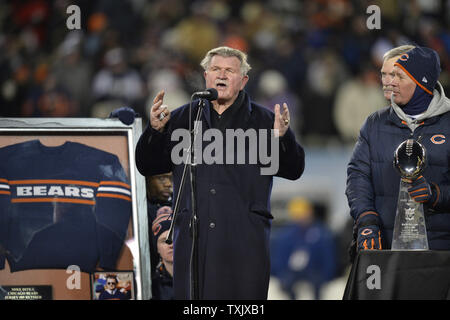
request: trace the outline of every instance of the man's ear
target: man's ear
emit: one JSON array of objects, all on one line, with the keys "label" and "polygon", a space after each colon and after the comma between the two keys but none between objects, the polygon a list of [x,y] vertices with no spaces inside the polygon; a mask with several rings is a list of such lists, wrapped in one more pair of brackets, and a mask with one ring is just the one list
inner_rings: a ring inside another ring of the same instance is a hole
[{"label": "man's ear", "polygon": [[249,79],[249,76],[247,75],[246,74],[243,78],[242,82],[242,86],[241,86],[240,90],[243,90]]}]

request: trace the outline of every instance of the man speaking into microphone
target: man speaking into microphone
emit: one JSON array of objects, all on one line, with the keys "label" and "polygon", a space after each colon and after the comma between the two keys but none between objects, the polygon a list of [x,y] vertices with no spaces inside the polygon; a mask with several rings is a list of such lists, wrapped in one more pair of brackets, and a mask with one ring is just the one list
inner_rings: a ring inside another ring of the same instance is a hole
[{"label": "man speaking into microphone", "polygon": [[[174,161],[172,151],[179,142],[173,133],[180,129],[188,130],[194,127],[194,118],[202,100],[205,106],[202,111],[200,121],[202,128],[211,130],[208,136],[198,137],[202,151],[208,151],[218,161],[196,164],[196,187],[195,187],[198,241],[196,265],[198,269],[197,299],[267,299],[270,272],[269,241],[271,223],[270,200],[273,175],[296,181],[302,175],[304,168],[304,150],[296,141],[293,133],[289,127],[290,117],[287,104],[275,105],[274,112],[253,102],[244,88],[249,79],[248,73],[251,68],[244,52],[227,47],[219,47],[209,51],[201,62],[207,90],[193,94],[197,99],[170,112],[163,104],[164,91],[160,91],[154,99],[150,112],[150,122],[140,138],[136,148],[136,165],[141,174],[147,176],[173,171],[174,199],[178,196],[184,165]],[[192,235],[190,228],[192,206],[190,184],[186,183],[180,195],[180,204],[174,227],[174,299],[192,299],[191,258]],[[255,153],[260,149],[269,150],[271,154],[277,154],[278,170],[274,175],[265,173],[261,170],[267,163],[260,159],[254,163]],[[235,162],[224,161],[230,151],[234,152]],[[229,136],[249,142],[244,146],[231,140]],[[252,131],[256,140],[248,141]],[[231,130],[236,134],[226,135]],[[213,142],[216,147],[211,151]]]}]

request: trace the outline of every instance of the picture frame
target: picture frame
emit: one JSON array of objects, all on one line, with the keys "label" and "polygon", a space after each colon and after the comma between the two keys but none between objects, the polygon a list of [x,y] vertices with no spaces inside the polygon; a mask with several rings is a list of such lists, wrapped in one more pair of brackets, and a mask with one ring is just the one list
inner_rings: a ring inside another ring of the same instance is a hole
[{"label": "picture frame", "polygon": [[[127,272],[133,274],[133,298],[139,300],[146,300],[151,298],[151,270],[149,246],[146,191],[145,178],[136,170],[134,152],[136,144],[142,132],[142,119],[137,117],[131,125],[126,125],[116,118],[101,119],[95,118],[2,118],[0,122],[0,148],[32,142],[43,148],[50,148],[67,145],[77,145],[109,154],[118,159],[129,181],[129,185],[127,190],[118,183],[117,188],[103,186],[105,198],[112,197],[130,200],[131,213],[128,226],[125,226],[127,236],[123,244],[117,263],[116,269],[109,270],[97,269],[87,272],[75,264],[63,268],[59,266],[55,268],[50,268],[37,258],[35,264],[25,270],[18,270],[13,272],[7,268],[0,270],[0,286],[39,285],[52,285],[53,299],[74,300],[91,298],[91,275],[100,272]],[[61,195],[65,191],[67,197],[67,190],[72,191],[66,182],[56,181],[67,184],[47,188],[36,182],[31,186],[21,186],[20,193],[18,187],[15,201],[28,201],[28,205],[32,206],[32,201],[49,201],[50,196],[41,196],[44,192]],[[18,197],[32,191],[37,193],[39,200],[25,200]],[[66,200],[61,196],[56,202],[86,202],[93,201],[92,199]],[[86,196],[92,196],[86,189]],[[60,160],[73,163],[64,159]]]}]

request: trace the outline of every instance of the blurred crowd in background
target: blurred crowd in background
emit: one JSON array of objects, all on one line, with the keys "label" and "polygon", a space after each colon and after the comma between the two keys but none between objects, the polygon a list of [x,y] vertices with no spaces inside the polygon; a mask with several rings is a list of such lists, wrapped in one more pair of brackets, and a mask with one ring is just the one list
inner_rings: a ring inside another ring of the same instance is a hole
[{"label": "blurred crowd in background", "polygon": [[[174,108],[188,101],[192,92],[205,88],[199,61],[209,49],[221,45],[236,47],[248,53],[252,69],[247,90],[256,101],[271,107],[276,102],[287,101],[294,116],[292,125],[304,143],[318,144],[331,141],[353,142],[362,122],[369,113],[386,105],[381,95],[379,71],[384,52],[396,45],[415,43],[433,48],[440,54],[443,71],[441,79],[445,88],[449,89],[450,19],[450,0],[400,0],[396,1],[326,0],[297,1],[293,0],[242,1],[236,0],[152,0],[86,0],[24,1],[8,0],[0,3],[0,103],[1,117],[103,117],[116,107],[127,105],[147,117],[146,106],[157,90],[165,89],[167,93],[167,104]],[[72,4],[77,4],[81,13],[81,30],[68,30],[66,23],[70,14],[65,11]],[[369,29],[366,23],[369,16],[366,10],[371,3],[379,6],[381,14],[380,29]]]},{"label": "blurred crowd in background", "polygon": [[[222,45],[234,47],[247,52],[252,69],[246,89],[254,100],[270,108],[276,103],[287,102],[291,112],[291,125],[301,143],[306,146],[353,145],[363,122],[370,113],[387,105],[383,97],[380,84],[380,71],[383,54],[393,47],[405,44],[416,44],[433,48],[440,54],[442,71],[440,81],[450,95],[450,0],[383,0],[375,1],[353,0],[276,0],[254,1],[226,0],[97,0],[53,0],[10,0],[0,2],[0,117],[107,117],[113,109],[124,106],[133,107],[147,122],[149,102],[160,89],[166,90],[165,103],[172,109],[188,102],[192,93],[204,89],[203,72],[199,63],[209,49]],[[65,11],[73,3],[81,9],[81,30],[69,30],[66,24],[70,14]],[[365,12],[370,4],[380,7],[380,29],[369,29],[366,22],[371,14]],[[304,264],[304,256],[298,254],[293,264],[297,266]],[[333,278],[328,269],[326,279]]]}]

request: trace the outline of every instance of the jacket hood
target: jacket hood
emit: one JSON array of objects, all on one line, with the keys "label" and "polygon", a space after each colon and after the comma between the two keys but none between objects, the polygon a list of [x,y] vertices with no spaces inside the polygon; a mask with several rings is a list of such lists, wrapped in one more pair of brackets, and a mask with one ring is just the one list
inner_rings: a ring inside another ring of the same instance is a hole
[{"label": "jacket hood", "polygon": [[425,112],[417,118],[413,119],[406,115],[403,111],[393,100],[393,96],[391,96],[391,105],[393,109],[399,118],[407,123],[408,126],[413,132],[422,121],[429,118],[440,115],[449,111],[450,111],[450,99],[446,97],[442,85],[437,81],[437,88],[433,92],[433,98],[431,101],[429,106]]}]

